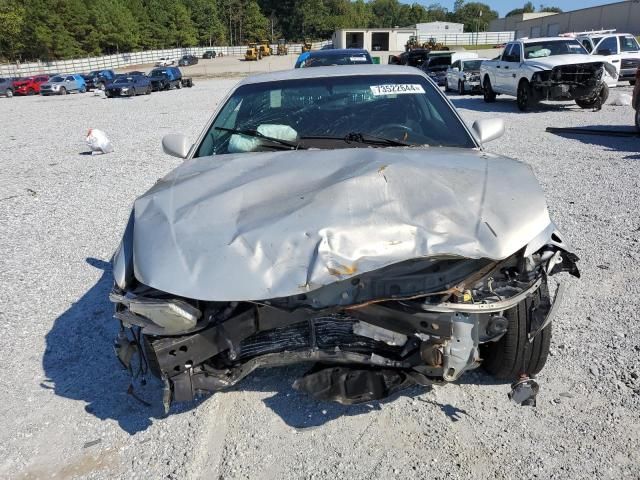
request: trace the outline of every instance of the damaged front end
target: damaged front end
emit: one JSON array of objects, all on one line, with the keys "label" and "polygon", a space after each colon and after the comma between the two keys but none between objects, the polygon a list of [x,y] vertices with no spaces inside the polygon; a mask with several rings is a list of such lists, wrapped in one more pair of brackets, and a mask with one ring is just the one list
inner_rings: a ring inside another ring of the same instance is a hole
[{"label": "damaged front end", "polygon": [[[294,387],[319,399],[351,404],[380,399],[408,386],[455,381],[466,371],[476,368],[488,357],[496,365],[496,352],[508,331],[520,328],[532,350],[544,348],[536,344],[549,328],[554,302],[548,288],[548,277],[562,271],[579,277],[575,258],[554,232],[547,240],[534,242],[502,261],[444,256],[415,258],[337,281],[305,293],[284,297],[251,301],[223,302],[193,300],[165,293],[139,283],[132,276],[120,275],[110,296],[122,328],[117,344],[117,353],[124,365],[131,369],[133,353],[137,353],[150,371],[166,382],[165,407],[173,401],[189,401],[199,393],[219,391],[234,385],[257,368],[302,363],[313,364],[312,370],[294,383]],[[525,354],[507,373],[502,364],[489,371],[513,380],[531,377],[543,367],[545,361]],[[126,255],[119,251],[115,258],[114,273],[126,271]],[[518,323],[518,318],[526,318],[525,324]]]},{"label": "damaged front end", "polygon": [[595,103],[604,88],[604,81],[605,69],[611,69],[610,75],[616,75],[614,67],[604,62],[594,62],[557,66],[550,70],[539,71],[533,74],[530,86],[535,100],[572,100]]}]

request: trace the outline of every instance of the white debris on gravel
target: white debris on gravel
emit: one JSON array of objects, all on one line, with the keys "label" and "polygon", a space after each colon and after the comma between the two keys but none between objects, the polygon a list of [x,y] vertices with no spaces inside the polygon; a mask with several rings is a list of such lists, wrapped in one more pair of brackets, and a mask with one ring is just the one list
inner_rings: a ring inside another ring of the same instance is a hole
[{"label": "white debris on gravel", "polygon": [[[174,406],[168,418],[162,418],[159,384],[153,381],[135,392],[154,406],[146,407],[125,392],[130,382],[115,360],[111,346],[117,330],[107,297],[111,284],[108,261],[119,240],[133,199],[180,162],[161,152],[160,139],[165,133],[182,132],[194,138],[235,80],[201,81],[193,88],[122,100],[85,95],[0,99],[0,114],[4,120],[0,136],[0,326],[0,349],[4,363],[0,386],[0,478],[200,478],[391,478],[637,478],[640,465],[640,213],[640,144],[637,138],[562,136],[546,133],[544,127],[633,125],[632,109],[605,104],[598,113],[556,103],[522,114],[510,98],[486,105],[479,96],[451,97],[466,121],[497,116],[506,120],[507,133],[486,148],[531,164],[546,193],[554,220],[581,258],[582,280],[572,280],[554,324],[553,354],[539,378],[542,387],[537,408],[518,407],[507,400],[508,385],[496,384],[479,370],[465,375],[458,384],[408,390],[386,401],[348,407],[313,400],[291,389],[291,383],[305,367],[258,371],[234,389],[191,404]],[[117,149],[105,158],[79,156],[79,141],[89,124],[108,132]],[[630,93],[628,86],[615,93]]]}]

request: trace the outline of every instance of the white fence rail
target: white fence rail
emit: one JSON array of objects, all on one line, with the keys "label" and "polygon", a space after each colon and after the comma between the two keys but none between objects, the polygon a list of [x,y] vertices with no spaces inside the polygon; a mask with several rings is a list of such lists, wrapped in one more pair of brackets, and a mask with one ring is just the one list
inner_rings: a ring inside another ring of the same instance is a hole
[{"label": "white fence rail", "polygon": [[[219,54],[227,56],[244,56],[247,46],[215,46],[213,47],[193,47],[124,53],[112,55],[46,62],[42,61],[28,63],[6,64],[0,65],[0,77],[24,77],[41,74],[66,73],[82,73],[94,70],[109,69],[154,64],[162,58],[169,58],[177,60],[184,55],[194,55],[199,58],[207,51],[212,50]],[[302,50],[302,44],[287,44],[289,54],[299,54]],[[313,42],[313,49],[319,49],[332,43],[331,41]],[[278,46],[274,44],[270,46],[275,53]]]},{"label": "white fence rail", "polygon": [[420,43],[428,42],[431,39],[435,39],[435,41],[449,46],[456,45],[496,45],[508,42],[514,40],[514,32],[487,32],[447,33],[437,32],[439,33],[427,33],[418,35],[418,39]]}]

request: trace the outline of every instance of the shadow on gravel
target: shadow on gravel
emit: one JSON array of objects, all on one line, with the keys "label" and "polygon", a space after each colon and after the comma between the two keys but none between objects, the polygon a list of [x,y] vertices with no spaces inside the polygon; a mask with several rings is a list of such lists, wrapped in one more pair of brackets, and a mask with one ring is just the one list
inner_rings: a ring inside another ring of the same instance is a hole
[{"label": "shadow on gravel", "polygon": [[[135,394],[153,406],[146,406],[127,394],[130,378],[117,361],[112,347],[118,328],[117,322],[111,318],[113,307],[107,298],[112,284],[111,263],[89,257],[86,263],[104,272],[97,283],[55,320],[52,328],[46,336],[46,347],[43,359],[43,368],[47,380],[40,385],[44,388],[53,389],[57,395],[86,403],[85,410],[101,420],[116,420],[121,428],[130,434],[144,430],[150,426],[153,420],[164,416],[161,398],[162,386],[151,377],[146,388],[137,388]],[[188,403],[187,408],[194,406]]]},{"label": "shadow on gravel", "polygon": [[[624,157],[624,159],[631,160],[640,160],[640,143],[637,137],[628,137],[600,135],[596,135],[585,133],[555,132],[550,134],[556,135],[563,138],[576,140],[588,145],[595,145],[603,147],[611,151],[622,152],[627,152],[635,154]],[[591,129],[602,130],[610,130],[613,132],[634,132],[635,130],[633,126],[591,125],[593,126],[586,126],[576,127],[576,130],[587,130]]]},{"label": "shadow on gravel", "polygon": [[481,112],[494,113],[507,113],[526,114],[539,112],[560,111],[580,109],[574,103],[560,104],[551,104],[539,103],[530,107],[526,112],[521,112],[518,108],[514,97],[505,97],[504,99],[498,98],[494,103],[486,103],[482,96],[465,96],[449,97],[449,98],[456,108],[464,109]]}]

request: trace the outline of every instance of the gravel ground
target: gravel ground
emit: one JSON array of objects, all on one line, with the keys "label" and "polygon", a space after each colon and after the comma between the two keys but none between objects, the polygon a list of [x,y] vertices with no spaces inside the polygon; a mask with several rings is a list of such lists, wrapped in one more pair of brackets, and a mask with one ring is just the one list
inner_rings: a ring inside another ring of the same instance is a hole
[{"label": "gravel ground", "polygon": [[[316,402],[289,387],[303,367],[259,371],[231,390],[191,404],[174,407],[167,418],[162,418],[158,383],[152,382],[135,391],[153,406],[145,406],[126,393],[129,381],[113,356],[111,346],[116,330],[107,296],[110,286],[109,260],[124,227],[132,200],[180,162],[161,153],[160,138],[169,131],[195,136],[234,80],[199,81],[196,87],[130,99],[107,100],[90,94],[51,98],[1,99],[0,169],[0,348],[5,365],[0,381],[0,478],[9,478],[364,478],[640,478],[640,214],[640,142],[638,138],[558,136],[544,132],[546,126],[630,126],[634,122],[631,108],[607,105],[598,113],[555,104],[522,115],[511,98],[485,105],[480,97],[451,97],[467,121],[498,115],[507,121],[507,135],[489,144],[487,149],[530,163],[546,192],[552,216],[581,259],[582,280],[572,280],[556,321],[551,356],[539,379],[542,386],[537,408],[518,407],[507,400],[507,385],[496,384],[480,371],[465,375],[459,384],[407,390],[383,402],[351,407]],[[104,129],[113,141],[115,152],[105,156],[85,156],[84,134],[89,127]],[[630,88],[613,91],[612,98]]]}]

